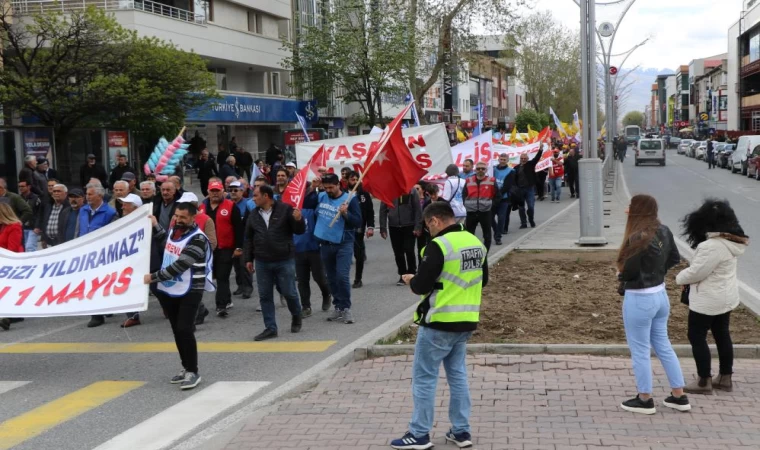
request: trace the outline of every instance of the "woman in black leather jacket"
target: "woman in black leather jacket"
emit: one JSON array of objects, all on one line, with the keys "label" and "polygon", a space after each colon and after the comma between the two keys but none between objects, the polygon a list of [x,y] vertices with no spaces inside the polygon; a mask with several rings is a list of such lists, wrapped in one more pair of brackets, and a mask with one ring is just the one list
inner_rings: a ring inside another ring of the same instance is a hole
[{"label": "woman in black leather jacket", "polygon": [[658,207],[655,199],[647,195],[635,195],[626,211],[628,215],[624,237],[617,259],[618,277],[624,291],[623,320],[639,395],[620,404],[624,410],[645,414],[652,414],[656,412],[652,395],[653,387],[650,351],[654,349],[666,372],[673,394],[663,401],[665,406],[681,411],[687,411],[691,409],[687,396],[683,392],[684,380],[680,365],[668,336],[667,328],[670,306],[664,282],[667,271],[681,260],[671,231],[657,219]]}]

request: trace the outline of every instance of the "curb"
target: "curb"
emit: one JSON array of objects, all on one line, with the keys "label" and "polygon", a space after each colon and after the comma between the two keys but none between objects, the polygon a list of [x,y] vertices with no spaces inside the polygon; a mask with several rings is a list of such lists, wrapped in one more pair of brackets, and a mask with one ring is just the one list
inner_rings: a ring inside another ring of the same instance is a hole
[{"label": "curb", "polygon": [[[622,344],[601,345],[563,344],[467,344],[467,354],[529,355],[533,354],[574,355],[619,356],[630,356],[629,346]],[[354,355],[359,359],[371,359],[383,357],[414,355],[414,345],[376,345],[357,350]],[[760,359],[760,345],[734,345],[734,356],[739,359]],[[678,357],[692,357],[692,349],[690,345],[681,344],[672,346]],[[709,345],[714,355],[718,351],[714,345]]]}]

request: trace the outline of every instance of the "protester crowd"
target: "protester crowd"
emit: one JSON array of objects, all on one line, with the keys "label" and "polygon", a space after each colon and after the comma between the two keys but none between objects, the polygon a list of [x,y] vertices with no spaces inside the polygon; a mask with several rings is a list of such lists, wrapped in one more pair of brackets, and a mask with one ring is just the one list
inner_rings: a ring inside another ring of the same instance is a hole
[{"label": "protester crowd", "polygon": [[[301,209],[280,201],[297,170],[276,146],[267,151],[266,160],[240,166],[239,146],[229,154],[221,148],[215,159],[204,148],[195,166],[205,198],[184,190],[180,174],[158,183],[153,175],[138,183],[138,174],[122,156],[109,175],[92,154],[80,171],[82,188],[69,188],[58,180],[46,161],[28,157],[19,176],[18,193],[9,192],[6,181],[0,178],[0,248],[22,253],[55,246],[92,233],[152,202],[150,273],[143,274],[171,326],[184,369],[170,381],[190,390],[201,382],[194,331],[212,312],[221,319],[232,314],[235,297],[251,298],[256,283],[264,329],[253,340],[260,341],[279,337],[274,293],[291,315],[290,333],[300,332],[313,307],[329,313],[325,320],[335,323],[354,324],[352,290],[363,288],[366,239],[374,236],[376,225],[372,195],[362,187],[360,174],[346,168],[337,175],[320,166],[319,176],[309,182]],[[496,165],[465,160],[462,171],[452,163],[441,181],[421,181],[409,192],[379,207],[379,237],[391,240],[400,286],[407,285],[423,298],[416,317],[422,329],[461,333],[447,341],[447,351],[416,356],[428,371],[453,351],[464,366],[463,346],[477,325],[481,289],[487,281],[486,256],[493,240],[497,246],[508,232],[511,212],[517,209],[521,228],[535,227],[535,203],[546,199],[546,182],[552,202],[560,202],[563,185],[569,186],[571,197],[579,197],[577,149],[554,145],[549,169],[536,172],[541,155],[522,154],[518,164],[511,168],[506,154],[498,156]],[[681,260],[671,231],[658,221],[656,199],[641,195],[632,198],[624,238],[617,260],[619,291],[623,297],[623,319],[639,395],[620,406],[627,411],[654,414],[650,350],[654,348],[665,369],[673,392],[663,405],[683,412],[692,409],[685,393],[708,393],[715,389],[732,390],[733,349],[729,330],[730,313],[739,303],[735,263],[749,242],[728,202],[710,200],[684,219],[684,236],[696,251],[692,265],[677,275],[677,283],[686,287],[681,300],[690,306],[688,332],[698,373],[694,383],[686,382],[666,331],[670,305],[664,286],[665,274]],[[418,406],[429,413],[433,399],[415,395],[415,414],[408,434],[393,443],[394,448],[428,448],[431,417],[417,415]],[[448,437],[458,443],[470,441],[466,415],[455,415],[457,423]],[[713,378],[706,336],[710,330],[717,344],[720,362],[719,373]],[[132,311],[120,323],[125,328],[141,325],[140,313]],[[472,235],[481,227],[483,252],[457,251],[458,244],[480,249],[480,241]],[[317,284],[322,302],[312,306],[311,278]],[[92,316],[86,327],[102,326],[109,316]],[[212,309],[203,304],[203,291],[215,291]],[[0,328],[7,331],[17,319],[0,319]],[[432,383],[415,371],[415,383]],[[430,304],[431,292],[443,289],[434,302]],[[352,283],[349,271],[355,259],[356,271]],[[420,346],[437,336],[417,339]],[[457,396],[466,398],[460,385]],[[469,408],[463,399],[459,408]]]}]

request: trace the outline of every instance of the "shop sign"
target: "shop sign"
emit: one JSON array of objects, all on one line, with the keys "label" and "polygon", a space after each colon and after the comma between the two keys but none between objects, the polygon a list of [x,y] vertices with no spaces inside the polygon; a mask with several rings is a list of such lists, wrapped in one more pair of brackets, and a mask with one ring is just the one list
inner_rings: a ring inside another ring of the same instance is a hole
[{"label": "shop sign", "polygon": [[35,128],[31,129],[25,129],[23,133],[23,141],[25,156],[34,156],[38,158],[43,158],[50,159],[52,156],[52,130],[48,128]]},{"label": "shop sign", "polygon": [[186,122],[257,123],[296,123],[296,113],[305,117],[307,122],[315,122],[318,118],[316,101],[301,101],[286,99],[224,95],[220,100],[214,100],[207,106],[190,112],[186,118]]}]

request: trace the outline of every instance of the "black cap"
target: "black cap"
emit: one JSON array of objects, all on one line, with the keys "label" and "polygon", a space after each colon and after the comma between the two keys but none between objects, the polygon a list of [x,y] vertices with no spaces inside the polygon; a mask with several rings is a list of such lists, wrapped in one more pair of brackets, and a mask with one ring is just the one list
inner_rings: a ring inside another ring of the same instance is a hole
[{"label": "black cap", "polygon": [[340,181],[338,175],[337,175],[333,173],[327,173],[321,177],[321,180],[323,184],[337,185]]},{"label": "black cap", "polygon": [[84,197],[84,194],[82,190],[77,188],[76,188],[68,191],[68,197]]},{"label": "black cap", "polygon": [[48,160],[46,158],[42,157],[37,157],[37,163],[39,164],[43,164],[48,162]]},{"label": "black cap", "polygon": [[86,155],[87,159],[94,159],[96,158],[94,154],[90,153]]}]

